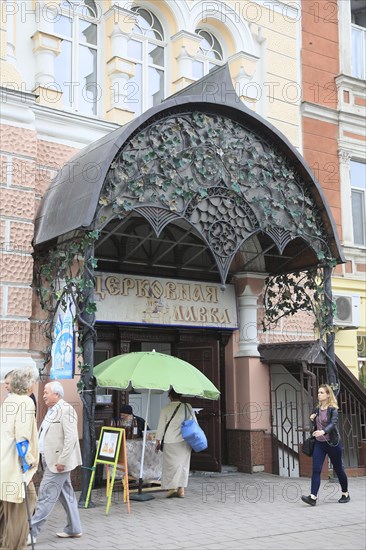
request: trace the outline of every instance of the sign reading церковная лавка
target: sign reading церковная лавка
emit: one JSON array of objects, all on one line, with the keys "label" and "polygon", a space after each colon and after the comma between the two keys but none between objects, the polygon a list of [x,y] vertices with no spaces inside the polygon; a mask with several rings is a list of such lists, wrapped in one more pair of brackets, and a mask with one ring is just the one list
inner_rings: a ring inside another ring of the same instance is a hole
[{"label": "sign reading \u0446\u0435\u0440\u043a\u043e\u0432\u043d\u0430\u044f \u043b\u0430\u0432\u043a\u0430", "polygon": [[164,325],[191,326],[229,328],[237,328],[237,314],[235,292],[234,285],[227,285],[224,290],[217,284],[148,277],[131,276],[120,274],[103,273],[96,276],[95,298],[97,305],[96,320],[123,323],[142,323]]}]

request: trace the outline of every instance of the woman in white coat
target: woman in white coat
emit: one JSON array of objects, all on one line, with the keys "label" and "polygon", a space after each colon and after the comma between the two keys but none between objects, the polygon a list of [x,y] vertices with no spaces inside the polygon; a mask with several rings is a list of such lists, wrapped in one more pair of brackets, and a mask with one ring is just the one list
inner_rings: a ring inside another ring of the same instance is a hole
[{"label": "woman in white coat", "polygon": [[[181,396],[172,389],[168,392],[168,396],[171,402],[161,409],[156,436],[156,453],[160,450],[162,441],[164,442],[163,449],[163,467],[161,485],[162,489],[168,489],[167,498],[175,497],[184,498],[184,490],[188,483],[191,453],[191,448],[183,439],[181,432],[181,425],[185,418],[185,407],[181,400]],[[191,406],[189,406],[189,412],[193,412],[187,417],[196,419]]]},{"label": "woman in white coat", "polygon": [[38,448],[38,436],[35,415],[35,404],[29,396],[35,380],[33,369],[16,369],[11,373],[10,392],[0,408],[1,434],[0,457],[0,547],[15,550],[23,550],[26,546],[27,536],[29,528],[25,498],[25,494],[21,463],[15,443],[27,440],[29,444],[28,451],[25,456],[25,460],[30,467],[24,476],[27,487],[27,491],[30,513],[31,515],[35,506],[36,496],[32,478],[37,469],[39,453]]}]

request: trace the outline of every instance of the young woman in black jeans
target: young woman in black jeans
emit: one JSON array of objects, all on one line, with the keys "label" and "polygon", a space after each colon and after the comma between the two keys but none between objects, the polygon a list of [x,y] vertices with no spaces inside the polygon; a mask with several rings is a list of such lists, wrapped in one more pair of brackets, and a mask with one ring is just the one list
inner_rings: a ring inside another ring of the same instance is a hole
[{"label": "young woman in black jeans", "polygon": [[344,468],[342,458],[342,447],[338,430],[338,404],[332,389],[328,384],[321,384],[318,390],[318,405],[310,417],[313,424],[313,435],[315,438],[315,443],[313,455],[313,466],[311,484],[311,494],[308,496],[301,496],[302,501],[314,507],[317,502],[317,496],[320,485],[321,472],[325,458],[328,454],[340,483],[342,491],[342,495],[338,502],[341,503],[346,503],[350,501],[350,497],[348,491],[348,480]]}]

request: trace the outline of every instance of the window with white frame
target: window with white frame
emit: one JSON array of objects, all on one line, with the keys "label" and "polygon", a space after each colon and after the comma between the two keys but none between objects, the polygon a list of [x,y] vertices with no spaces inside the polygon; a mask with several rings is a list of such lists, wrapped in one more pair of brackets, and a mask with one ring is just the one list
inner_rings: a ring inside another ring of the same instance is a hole
[{"label": "window with white frame", "polygon": [[350,161],[350,168],[351,192],[353,227],[353,240],[355,245],[366,246],[366,163],[354,161]]},{"label": "window with white frame", "polygon": [[54,23],[54,32],[61,40],[61,52],[55,59],[55,80],[63,92],[63,106],[87,115],[97,115],[97,104],[101,97],[101,89],[97,81],[98,12],[98,6],[94,0],[61,0],[59,7],[60,11]]},{"label": "window with white frame", "polygon": [[209,73],[209,71],[223,64],[223,53],[222,48],[217,38],[209,31],[205,29],[199,28],[195,32],[202,38],[199,47],[199,51],[193,63],[193,74],[194,78],[198,79]]},{"label": "window with white frame", "polygon": [[129,59],[135,63],[135,75],[127,82],[127,96],[125,102],[126,108],[134,112],[137,116],[149,108],[160,104],[165,96],[165,47],[163,27],[157,17],[149,9],[138,7],[132,7],[131,9],[136,15],[136,21],[127,45],[127,54]]},{"label": "window with white frame", "polygon": [[364,0],[351,0],[351,10],[352,32],[352,76],[364,80],[366,77],[366,5]]}]

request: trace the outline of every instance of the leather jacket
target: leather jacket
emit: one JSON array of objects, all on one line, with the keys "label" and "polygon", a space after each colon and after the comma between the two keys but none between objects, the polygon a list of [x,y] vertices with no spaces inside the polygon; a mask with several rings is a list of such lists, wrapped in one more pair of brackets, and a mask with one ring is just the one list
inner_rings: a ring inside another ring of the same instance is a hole
[{"label": "leather jacket", "polygon": [[[327,425],[323,429],[327,435],[329,433],[329,443],[334,446],[340,442],[340,435],[338,429],[338,409],[332,407],[328,407],[327,412]],[[313,424],[313,431],[317,431],[317,417],[319,413],[319,407],[317,407],[312,411],[317,415],[312,422]]]}]

